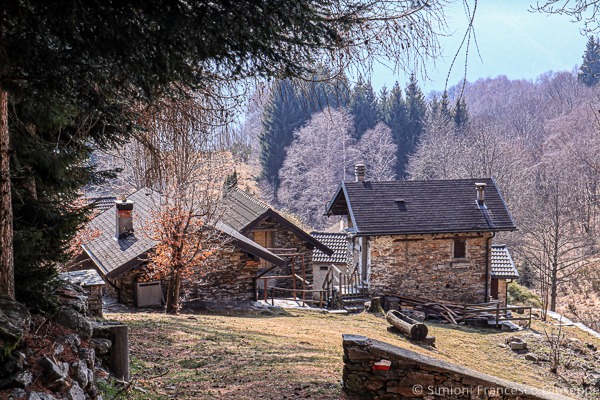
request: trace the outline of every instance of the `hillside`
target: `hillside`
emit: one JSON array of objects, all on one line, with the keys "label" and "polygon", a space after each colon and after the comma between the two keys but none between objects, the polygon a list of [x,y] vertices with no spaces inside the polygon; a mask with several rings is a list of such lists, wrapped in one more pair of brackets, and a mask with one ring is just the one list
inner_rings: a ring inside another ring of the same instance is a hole
[{"label": "hillside", "polygon": [[[574,328],[563,328],[570,339],[565,341],[564,360],[557,376],[549,372],[548,363],[527,361],[523,354],[518,354],[502,346],[506,338],[516,334],[485,329],[429,323],[430,331],[436,338],[437,349],[411,343],[401,337],[387,331],[385,319],[368,314],[343,316],[299,311],[290,311],[279,316],[251,315],[190,315],[168,316],[156,313],[133,313],[113,314],[108,317],[128,324],[130,328],[131,359],[133,368],[134,388],[127,391],[128,399],[163,398],[226,398],[245,399],[268,398],[307,398],[330,399],[345,398],[340,388],[342,361],[341,334],[346,333],[360,334],[510,380],[548,390],[582,389],[581,382],[591,379],[592,371],[584,372],[582,364],[600,366],[600,352],[591,350],[587,346],[600,348],[600,341]],[[517,334],[529,342],[532,353],[541,358],[548,349],[544,337],[544,329],[551,331],[551,326],[536,322],[533,330]],[[118,390],[111,387],[107,398]]]}]

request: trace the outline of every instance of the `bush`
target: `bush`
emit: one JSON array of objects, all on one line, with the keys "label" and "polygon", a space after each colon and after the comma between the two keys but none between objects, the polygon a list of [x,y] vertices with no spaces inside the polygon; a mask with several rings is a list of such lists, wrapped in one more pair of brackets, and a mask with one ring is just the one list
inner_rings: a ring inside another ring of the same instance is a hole
[{"label": "bush", "polygon": [[526,287],[522,286],[515,282],[511,282],[508,286],[508,303],[515,305],[522,305],[531,306],[537,308],[542,308],[542,303],[540,298]]}]

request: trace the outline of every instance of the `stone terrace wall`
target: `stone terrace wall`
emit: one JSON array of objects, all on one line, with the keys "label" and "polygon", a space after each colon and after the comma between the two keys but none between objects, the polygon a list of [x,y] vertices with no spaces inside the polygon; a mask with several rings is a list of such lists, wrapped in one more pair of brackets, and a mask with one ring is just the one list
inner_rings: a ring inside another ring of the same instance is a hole
[{"label": "stone terrace wall", "polygon": [[[487,244],[490,234],[472,234],[459,235],[404,235],[371,237],[369,243],[371,254],[370,290],[372,295],[393,295],[397,294],[461,302],[483,302],[486,282],[485,275],[486,261],[490,262]],[[453,259],[453,238],[466,239],[466,259]],[[491,280],[488,273],[487,287],[490,288]]]},{"label": "stone terrace wall", "polygon": [[[492,398],[496,400],[565,400],[569,398],[511,382],[417,353],[358,335],[343,335],[344,361],[343,378],[344,390],[352,397],[358,399],[418,399],[431,400],[443,398],[454,399],[485,399]],[[383,359],[391,362],[390,371],[373,370],[373,365]]]}]

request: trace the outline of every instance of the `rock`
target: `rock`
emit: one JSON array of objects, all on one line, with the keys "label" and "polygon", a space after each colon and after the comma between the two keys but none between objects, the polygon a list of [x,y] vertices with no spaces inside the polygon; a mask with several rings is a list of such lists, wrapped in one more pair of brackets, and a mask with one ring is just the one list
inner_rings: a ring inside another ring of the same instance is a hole
[{"label": "rock", "polygon": [[501,348],[507,348],[508,346],[506,344],[500,343],[497,345]]},{"label": "rock", "polygon": [[526,354],[525,357],[526,360],[534,362],[539,362],[539,358],[532,354]]},{"label": "rock", "polygon": [[42,392],[30,392],[28,399],[29,400],[56,400],[56,397],[50,394],[49,394]]},{"label": "rock", "polygon": [[12,388],[24,388],[32,384],[33,380],[32,374],[28,371],[20,371],[11,376],[1,379],[0,380],[0,390]]},{"label": "rock", "polygon": [[87,388],[89,382],[88,378],[88,374],[89,370],[87,367],[86,361],[80,360],[71,364],[71,368],[73,372],[72,375],[76,382],[78,382],[82,388]]},{"label": "rock", "polygon": [[585,344],[588,349],[593,351],[597,351],[597,346],[596,346],[592,343],[587,342],[586,344]]},{"label": "rock", "polygon": [[80,335],[82,340],[88,340],[92,335],[93,330],[91,322],[83,315],[78,312],[74,309],[67,306],[63,306],[55,317],[55,321],[59,324],[76,331]]},{"label": "rock", "polygon": [[90,342],[97,356],[101,357],[109,354],[112,343],[110,340],[106,339],[93,338]]},{"label": "rock", "polygon": [[505,342],[507,345],[511,343],[512,342],[523,342],[523,338],[519,336],[510,336],[505,339]]},{"label": "rock", "polygon": [[510,345],[511,350],[515,351],[516,350],[527,350],[527,343],[525,342],[510,342],[509,347]]},{"label": "rock", "polygon": [[95,350],[92,348],[83,348],[79,349],[79,356],[80,360],[84,360],[85,361],[88,368],[89,369],[93,370],[95,365]]},{"label": "rock", "polygon": [[28,330],[31,319],[31,315],[25,306],[15,301],[4,295],[0,295],[0,362],[12,352],[21,339],[24,333]]},{"label": "rock", "polygon": [[79,385],[77,382],[73,382],[72,388],[68,391],[67,395],[67,399],[70,400],[86,400],[86,396],[84,391]]},{"label": "rock", "polygon": [[27,395],[27,393],[24,389],[20,388],[15,388],[11,393],[8,399],[23,398]]},{"label": "rock", "polygon": [[73,350],[75,350],[79,348],[81,344],[81,340],[79,336],[75,334],[68,334],[68,335],[56,338],[59,340],[65,345],[66,345],[70,346]]},{"label": "rock", "polygon": [[21,352],[17,351],[13,351],[10,355],[4,357],[3,363],[0,363],[0,377],[6,377],[16,371],[20,371],[24,369],[25,363],[25,356]]},{"label": "rock", "polygon": [[57,342],[57,343],[54,344],[54,350],[53,352],[56,357],[64,352],[64,345],[61,345],[63,344]]},{"label": "rock", "polygon": [[44,386],[54,391],[58,391],[62,389],[65,385],[65,380],[68,375],[68,363],[66,371],[63,365],[57,364],[45,356],[40,358],[39,363],[43,370],[43,373],[41,377],[41,381]]}]

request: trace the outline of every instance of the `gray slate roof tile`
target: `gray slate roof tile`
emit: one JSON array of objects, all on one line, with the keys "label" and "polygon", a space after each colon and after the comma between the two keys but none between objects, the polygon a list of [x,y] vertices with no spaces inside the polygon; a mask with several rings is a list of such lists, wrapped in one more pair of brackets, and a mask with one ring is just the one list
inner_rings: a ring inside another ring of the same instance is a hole
[{"label": "gray slate roof tile", "polygon": [[312,232],[310,234],[334,252],[330,257],[317,248],[313,249],[313,262],[320,263],[326,263],[347,264],[349,259],[348,235],[344,233],[316,232]]},{"label": "gray slate roof tile", "polygon": [[501,245],[492,245],[491,266],[491,276],[495,278],[506,279],[517,279],[519,275],[507,246],[503,244]]}]

